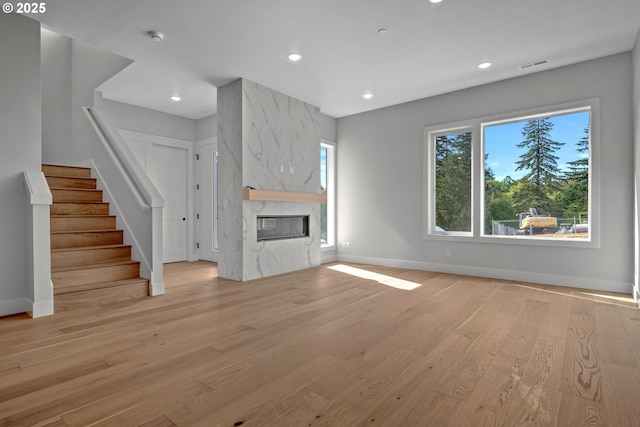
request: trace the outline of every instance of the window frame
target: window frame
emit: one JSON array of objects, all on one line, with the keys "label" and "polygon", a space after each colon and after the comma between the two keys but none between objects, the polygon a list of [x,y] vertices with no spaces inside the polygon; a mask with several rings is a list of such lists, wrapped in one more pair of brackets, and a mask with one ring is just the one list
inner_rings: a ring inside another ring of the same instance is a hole
[{"label": "window frame", "polygon": [[321,241],[321,250],[335,248],[336,234],[336,149],[336,143],[328,140],[321,139],[320,148],[325,147],[327,150],[327,186],[326,190],[327,200],[327,243],[323,244]]},{"label": "window frame", "polygon": [[[431,189],[428,193],[427,209],[431,209],[427,224],[427,228],[431,235],[464,236],[473,236],[475,226],[474,191],[475,169],[476,169],[474,147],[477,145],[474,139],[476,136],[472,126],[468,126],[466,122],[459,122],[448,125],[445,129],[439,127],[435,130],[425,128],[425,136],[428,140],[425,156],[428,166],[427,188]],[[436,225],[436,138],[443,136],[454,134],[471,132],[471,152],[472,156],[471,161],[471,231],[451,231],[439,232],[435,230]]]},{"label": "window frame", "polygon": [[[600,248],[600,127],[599,98],[588,99],[477,118],[424,127],[423,133],[424,184],[423,193],[423,239],[434,241],[452,241],[534,246],[572,247],[577,248]],[[484,127],[486,126],[570,113],[590,110],[589,180],[589,198],[588,203],[589,227],[589,239],[562,239],[538,237],[534,238],[523,236],[497,236],[484,234],[484,187],[485,183],[484,172]],[[435,137],[468,129],[472,132],[472,213],[472,223],[471,232],[435,232]]]}]

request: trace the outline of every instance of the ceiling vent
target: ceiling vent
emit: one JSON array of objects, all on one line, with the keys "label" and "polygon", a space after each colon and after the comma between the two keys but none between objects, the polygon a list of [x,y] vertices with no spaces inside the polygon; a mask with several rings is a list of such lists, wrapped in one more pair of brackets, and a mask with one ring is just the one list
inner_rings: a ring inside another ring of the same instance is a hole
[{"label": "ceiling vent", "polygon": [[550,61],[546,60],[539,60],[541,61],[537,61],[524,64],[519,66],[520,71],[521,70],[525,70],[540,66],[548,63]]}]

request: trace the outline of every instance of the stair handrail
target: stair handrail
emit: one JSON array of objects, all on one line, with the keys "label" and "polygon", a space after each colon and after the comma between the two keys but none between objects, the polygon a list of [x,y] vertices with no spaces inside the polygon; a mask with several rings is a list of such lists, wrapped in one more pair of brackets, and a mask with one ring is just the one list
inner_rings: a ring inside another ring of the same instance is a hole
[{"label": "stair handrail", "polygon": [[84,107],[84,110],[92,126],[118,169],[130,188],[132,193],[142,209],[147,210],[156,207],[164,207],[164,199],[156,187],[151,181],[136,160],[134,155],[122,137],[116,132],[111,132],[101,112],[95,107]]}]

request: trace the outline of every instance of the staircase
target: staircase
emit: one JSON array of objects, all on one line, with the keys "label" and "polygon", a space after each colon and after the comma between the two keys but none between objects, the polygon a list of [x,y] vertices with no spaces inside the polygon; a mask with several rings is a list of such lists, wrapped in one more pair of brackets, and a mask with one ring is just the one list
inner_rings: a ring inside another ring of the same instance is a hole
[{"label": "staircase", "polygon": [[123,231],[116,229],[116,217],[109,215],[109,204],[102,201],[102,190],[96,190],[96,180],[91,177],[91,169],[78,167],[43,164],[42,169],[54,198],[50,209],[51,221],[51,264],[55,311],[59,312],[71,309],[149,296],[149,281],[139,276],[140,263],[131,259],[131,246],[123,243]]}]

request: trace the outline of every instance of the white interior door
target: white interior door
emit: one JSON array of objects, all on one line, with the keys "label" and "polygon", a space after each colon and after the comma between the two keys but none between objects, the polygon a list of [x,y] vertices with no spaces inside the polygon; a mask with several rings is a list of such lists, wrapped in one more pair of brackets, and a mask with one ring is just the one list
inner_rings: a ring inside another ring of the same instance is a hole
[{"label": "white interior door", "polygon": [[168,146],[151,144],[150,149],[147,150],[147,173],[165,200],[165,204],[163,212],[163,262],[175,262],[187,260],[187,185],[186,181],[187,173],[187,150],[181,148]]},{"label": "white interior door", "polygon": [[217,144],[206,144],[198,147],[199,160],[198,161],[198,182],[199,188],[198,193],[198,216],[197,239],[199,243],[198,255],[200,259],[217,262],[218,258],[217,223]]},{"label": "white interior door", "polygon": [[137,160],[150,179],[163,196],[165,203],[163,211],[163,262],[191,261],[197,259],[197,253],[189,248],[196,249],[193,244],[194,216],[193,211],[194,203],[192,190],[193,186],[193,142],[128,130],[118,129],[121,135]]}]

